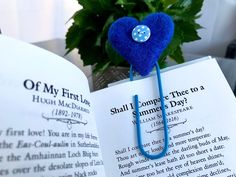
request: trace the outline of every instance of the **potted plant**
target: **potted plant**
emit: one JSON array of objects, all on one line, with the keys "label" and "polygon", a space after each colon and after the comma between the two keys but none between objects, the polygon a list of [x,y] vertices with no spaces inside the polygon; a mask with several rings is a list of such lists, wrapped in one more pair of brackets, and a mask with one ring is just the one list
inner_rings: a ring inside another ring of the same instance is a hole
[{"label": "potted plant", "polygon": [[134,17],[141,21],[146,16],[150,13],[157,12],[163,12],[169,14],[173,18],[175,25],[175,30],[173,38],[170,44],[164,51],[159,60],[160,67],[164,67],[166,63],[166,57],[173,59],[176,63],[180,63],[184,62],[181,46],[184,43],[201,39],[196,31],[202,27],[196,23],[196,19],[200,17],[199,13],[203,4],[203,0],[78,0],[78,2],[83,8],[75,13],[72,18],[73,22],[66,35],[66,43],[67,53],[77,48],[84,65],[93,65],[93,72],[104,72],[109,66],[128,66],[128,63],[117,53],[114,50],[107,41],[107,35],[110,25],[117,19],[124,16],[129,16]]}]

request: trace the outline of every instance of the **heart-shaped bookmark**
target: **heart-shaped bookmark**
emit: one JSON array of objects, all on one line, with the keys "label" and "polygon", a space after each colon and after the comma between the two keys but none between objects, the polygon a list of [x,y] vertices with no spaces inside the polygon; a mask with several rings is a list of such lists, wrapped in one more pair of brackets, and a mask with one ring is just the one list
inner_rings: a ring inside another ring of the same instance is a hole
[{"label": "heart-shaped bookmark", "polygon": [[147,75],[151,71],[165,48],[167,47],[171,40],[174,32],[174,24],[172,18],[166,14],[162,13],[154,13],[147,16],[144,20],[140,22],[136,19],[131,17],[124,17],[117,20],[112,24],[109,30],[108,35],[108,39],[113,48],[125,59],[133,66],[134,70],[138,72],[139,74],[143,76]]},{"label": "heart-shaped bookmark", "polygon": [[136,114],[136,121],[137,137],[138,145],[139,149],[144,156],[150,159],[157,159],[161,157],[165,156],[168,149],[168,127],[167,123],[163,92],[160,71],[157,61],[164,50],[168,45],[173,37],[174,29],[174,24],[171,17],[166,14],[162,13],[154,13],[147,16],[144,20],[140,22],[134,18],[128,17],[124,17],[119,19],[112,24],[109,30],[108,35],[108,39],[113,48],[125,59],[131,64],[130,80],[133,80],[132,67],[136,71],[143,76],[148,75],[154,66],[156,66],[158,85],[160,96],[161,107],[163,120],[163,127],[159,127],[164,130],[164,145],[163,149],[160,153],[155,155],[149,154],[145,151],[143,146],[141,132],[138,95],[134,95],[134,102]]}]

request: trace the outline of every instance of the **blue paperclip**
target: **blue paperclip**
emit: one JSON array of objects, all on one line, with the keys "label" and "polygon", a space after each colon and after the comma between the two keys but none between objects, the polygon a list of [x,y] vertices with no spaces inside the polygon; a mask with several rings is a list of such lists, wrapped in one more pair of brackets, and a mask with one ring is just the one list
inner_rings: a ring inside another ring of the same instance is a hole
[{"label": "blue paperclip", "polygon": [[[153,160],[153,159],[157,159],[163,157],[167,153],[168,149],[169,140],[168,131],[168,127],[167,123],[165,107],[164,103],[164,99],[162,85],[160,70],[158,63],[156,63],[155,66],[156,66],[156,70],[157,82],[159,90],[161,105],[162,115],[163,119],[164,133],[164,147],[162,151],[158,154],[154,155],[149,154],[144,150],[142,142],[142,138],[140,122],[139,108],[138,104],[139,102],[138,95],[135,95],[134,98],[135,107],[136,115],[136,124],[137,140],[139,149],[143,156]],[[131,64],[130,69],[130,81],[133,81],[133,69]]]},{"label": "blue paperclip", "polygon": [[174,23],[172,18],[167,14],[161,12],[159,13],[151,13],[140,22],[136,19],[132,17],[123,17],[116,20],[110,27],[108,33],[108,40],[112,47],[126,60],[131,64],[130,71],[130,80],[133,81],[133,69],[141,75],[144,76],[148,75],[156,64],[157,77],[161,103],[164,131],[164,148],[159,154],[155,155],[148,154],[144,149],[142,143],[142,139],[140,121],[139,109],[138,102],[139,104],[138,95],[134,95],[134,99],[136,115],[137,136],[138,146],[142,154],[146,157],[150,159],[155,159],[163,157],[166,153],[168,149],[168,127],[166,117],[164,101],[162,85],[160,73],[160,69],[157,62],[163,52],[171,41],[174,34]]}]

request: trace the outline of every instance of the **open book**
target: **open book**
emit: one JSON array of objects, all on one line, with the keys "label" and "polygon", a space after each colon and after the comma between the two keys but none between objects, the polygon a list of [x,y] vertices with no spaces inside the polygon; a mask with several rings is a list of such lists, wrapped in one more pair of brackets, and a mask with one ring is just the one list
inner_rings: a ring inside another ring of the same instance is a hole
[{"label": "open book", "polygon": [[0,36],[0,158],[0,176],[49,177],[118,177],[122,176],[129,177],[150,177],[154,176],[167,177],[208,177],[212,176],[227,177],[236,176],[235,154],[236,144],[235,126],[236,122],[236,102],[233,94],[215,60],[210,58],[162,72],[162,77],[165,103],[169,132],[169,149],[165,157],[155,160],[149,160],[141,155],[136,142],[135,112],[132,97],[138,93],[140,101],[139,105],[142,131],[145,150],[152,154],[158,153],[163,147],[163,129],[159,94],[156,87],[156,76],[150,77],[130,82],[121,83],[102,90],[90,93],[87,79],[83,73],[75,66],[63,59],[49,52],[31,45],[17,41],[8,37]]}]

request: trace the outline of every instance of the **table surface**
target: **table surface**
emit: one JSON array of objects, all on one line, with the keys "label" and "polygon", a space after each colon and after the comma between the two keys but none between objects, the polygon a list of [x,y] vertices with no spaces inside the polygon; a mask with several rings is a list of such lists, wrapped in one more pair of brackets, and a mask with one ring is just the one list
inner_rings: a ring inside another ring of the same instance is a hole
[{"label": "table surface", "polygon": [[[73,50],[73,51],[66,55],[64,54],[66,53],[65,46],[65,40],[63,39],[55,39],[51,40],[34,43],[34,45],[38,46],[54,53],[66,59],[74,64],[78,67],[84,72],[88,79],[90,84],[90,87],[92,87],[92,71],[91,66],[83,66],[83,62],[82,61],[79,57],[78,52],[77,50]],[[228,82],[235,95],[236,95],[236,60],[234,59],[230,59],[215,57],[216,58],[218,63]],[[186,61],[190,61],[201,57],[203,56],[190,54],[185,54],[185,59]],[[171,62],[167,63],[170,65],[174,65],[176,63]]]}]

